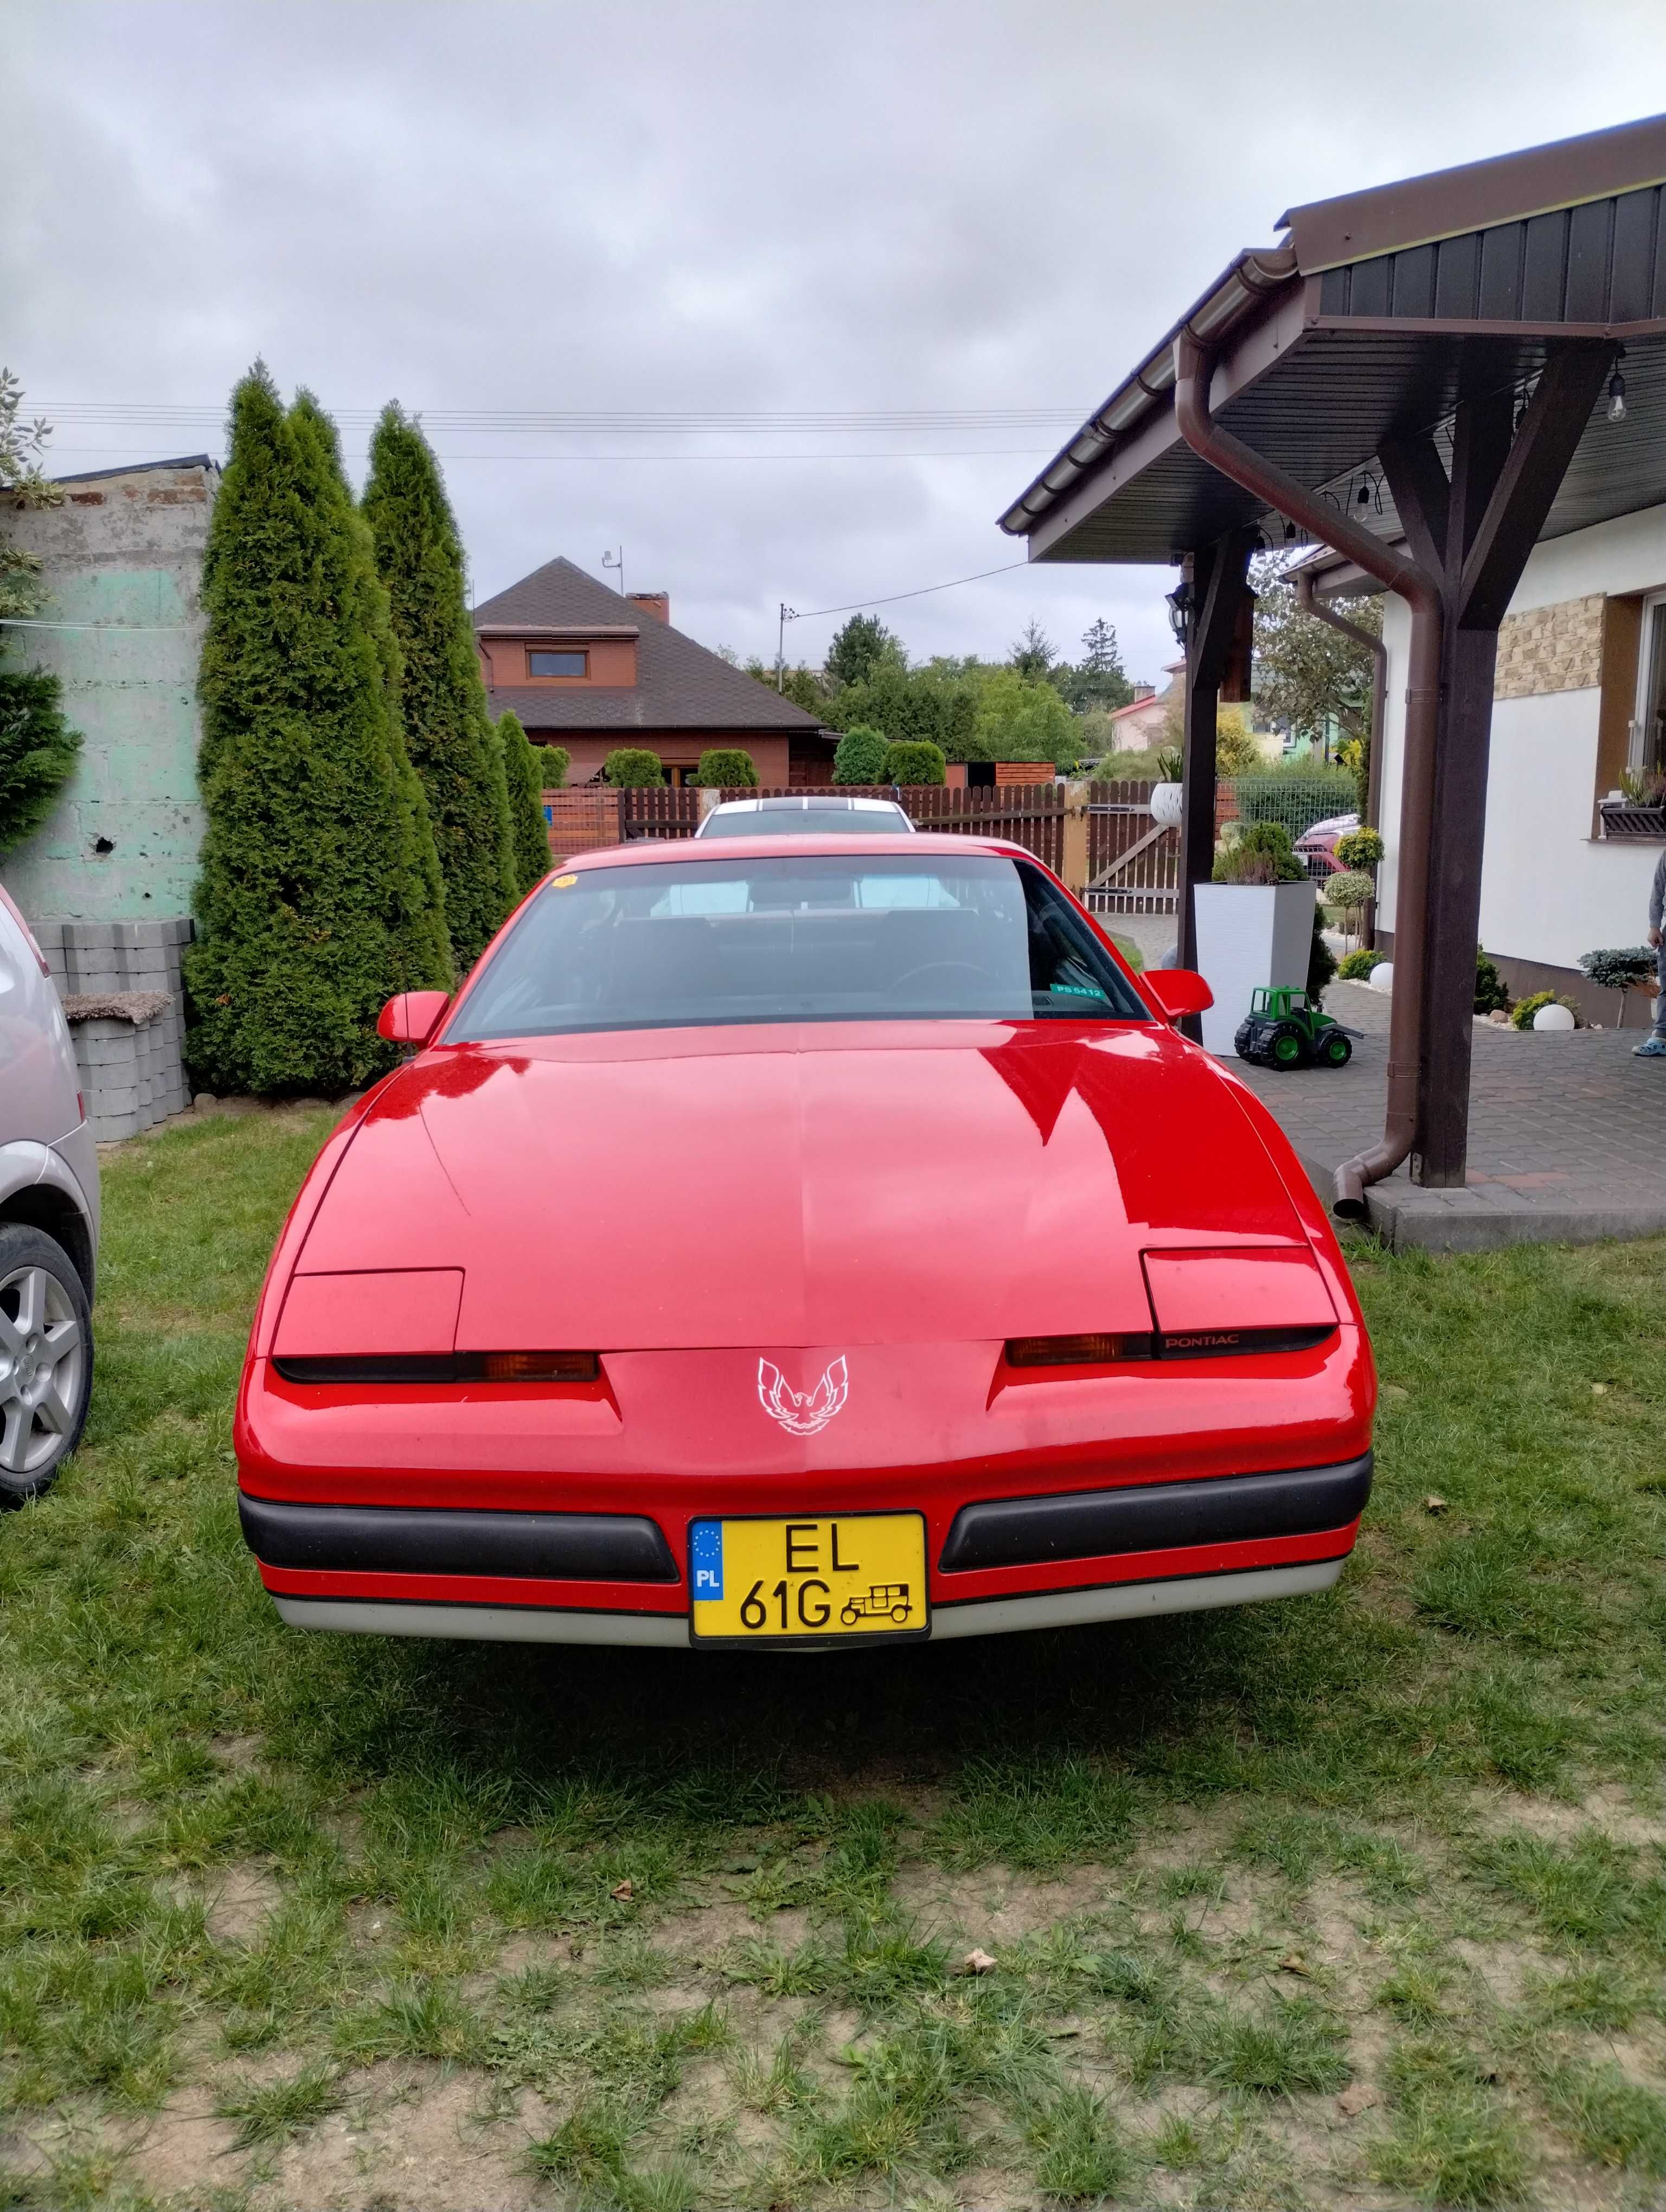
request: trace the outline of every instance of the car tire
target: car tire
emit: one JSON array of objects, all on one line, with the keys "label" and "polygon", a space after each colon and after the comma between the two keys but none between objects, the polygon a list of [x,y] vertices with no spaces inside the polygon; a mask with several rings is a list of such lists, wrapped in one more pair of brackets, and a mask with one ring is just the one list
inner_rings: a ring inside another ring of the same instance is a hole
[{"label": "car tire", "polygon": [[46,1490],[82,1436],[90,1401],[94,1353],[90,1315],[84,1284],[67,1252],[52,1237],[29,1224],[0,1224],[0,1508],[19,1505]]}]

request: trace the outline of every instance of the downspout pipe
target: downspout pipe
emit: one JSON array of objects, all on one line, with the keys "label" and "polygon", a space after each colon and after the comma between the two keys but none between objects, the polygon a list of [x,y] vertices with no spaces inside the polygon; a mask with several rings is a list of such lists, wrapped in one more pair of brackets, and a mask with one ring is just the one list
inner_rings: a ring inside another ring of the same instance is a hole
[{"label": "downspout pipe", "polygon": [[1392,998],[1384,1132],[1380,1143],[1341,1164],[1336,1172],[1334,1212],[1343,1219],[1366,1219],[1365,1188],[1389,1175],[1407,1159],[1415,1141],[1420,1069],[1423,1052],[1426,923],[1436,746],[1440,695],[1444,613],[1440,586],[1419,563],[1362,529],[1215,422],[1209,404],[1212,356],[1188,330],[1175,343],[1176,422],[1188,446],[1225,476],[1351,560],[1408,602],[1411,617],[1398,863],[1396,873],[1395,981]]}]

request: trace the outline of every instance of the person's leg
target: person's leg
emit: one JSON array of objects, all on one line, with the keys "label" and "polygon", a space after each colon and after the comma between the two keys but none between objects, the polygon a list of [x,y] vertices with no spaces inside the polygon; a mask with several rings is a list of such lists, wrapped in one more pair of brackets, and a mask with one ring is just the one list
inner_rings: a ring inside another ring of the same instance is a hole
[{"label": "person's leg", "polygon": [[1663,941],[1657,956],[1657,994],[1654,1023],[1651,1036],[1633,1049],[1634,1056],[1666,1058],[1666,939]]}]

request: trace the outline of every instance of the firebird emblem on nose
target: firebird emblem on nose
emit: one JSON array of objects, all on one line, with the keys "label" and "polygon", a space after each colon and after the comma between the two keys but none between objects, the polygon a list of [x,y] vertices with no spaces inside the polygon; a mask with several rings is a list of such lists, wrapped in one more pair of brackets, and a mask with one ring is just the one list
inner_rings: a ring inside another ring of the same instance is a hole
[{"label": "firebird emblem on nose", "polygon": [[827,1367],[813,1390],[801,1395],[791,1389],[779,1369],[767,1358],[759,1358],[757,1380],[758,1396],[766,1412],[792,1434],[806,1437],[820,1431],[843,1407],[848,1394],[847,1360],[842,1355]]}]

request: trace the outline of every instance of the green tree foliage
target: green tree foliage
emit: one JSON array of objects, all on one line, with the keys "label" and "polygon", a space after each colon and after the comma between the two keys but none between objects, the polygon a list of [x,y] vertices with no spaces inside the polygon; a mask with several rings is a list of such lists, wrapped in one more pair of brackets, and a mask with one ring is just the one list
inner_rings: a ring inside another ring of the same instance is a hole
[{"label": "green tree foliage", "polygon": [[[1284,579],[1282,556],[1272,554],[1257,561],[1255,567],[1254,685],[1256,705],[1274,721],[1322,746],[1336,726],[1350,739],[1369,739],[1374,664],[1371,650],[1298,609],[1293,585]],[[1380,635],[1383,614],[1380,596],[1350,600],[1346,610],[1347,620],[1374,635]]]},{"label": "green tree foliage", "polygon": [[832,781],[839,785],[873,785],[880,782],[889,744],[883,732],[859,723],[845,731],[836,747]]},{"label": "green tree foliage", "polygon": [[945,782],[945,762],[942,751],[933,744],[910,741],[892,744],[886,751],[879,781],[900,786],[942,785]]},{"label": "green tree foliage", "polygon": [[198,677],[204,724],[198,772],[207,819],[195,904],[199,937],[185,958],[195,1016],[187,1053],[199,1081],[221,1091],[337,1091],[362,1084],[392,1066],[396,1052],[374,1034],[383,1002],[399,991],[451,985],[436,858],[421,789],[404,749],[392,684],[398,659],[366,526],[355,510],[328,423],[309,402],[285,414],[269,375],[258,364],[233,393],[229,461],[213,509],[202,586],[208,624]]},{"label": "green tree foliage", "polygon": [[[27,507],[53,507],[62,502],[63,490],[44,475],[39,462],[52,428],[40,417],[27,422],[20,418],[22,398],[21,382],[10,370],[0,368],[0,488],[8,505]],[[0,538],[0,617],[12,620],[26,619],[36,613],[42,601],[39,558]]]},{"label": "green tree foliage", "polygon": [[517,898],[519,876],[503,748],[494,731],[465,599],[463,550],[436,459],[419,425],[390,404],[374,432],[363,510],[374,534],[377,568],[388,595],[402,665],[400,698],[407,748],[424,787],[443,878],[446,914],[454,953],[462,967],[471,966]]},{"label": "green tree foliage", "polygon": [[1101,617],[1082,635],[1083,657],[1073,667],[1065,663],[1051,670],[1051,680],[1073,712],[1082,714],[1095,711],[1107,712],[1133,702],[1134,687],[1122,665],[1116,629]]},{"label": "green tree foliage", "polygon": [[1338,839],[1335,848],[1335,857],[1345,868],[1368,871],[1380,864],[1386,849],[1383,839],[1378,831],[1370,827],[1362,827],[1345,834]]},{"label": "green tree foliage", "polygon": [[1486,1014],[1507,1009],[1510,1004],[1509,993],[1499,969],[1478,945],[1476,957],[1476,982],[1474,1008],[1474,1013]]},{"label": "green tree foliage", "polygon": [[868,678],[843,689],[827,710],[830,726],[845,731],[860,725],[878,730],[891,742],[921,742],[936,744],[948,760],[989,757],[978,750],[975,733],[979,682],[952,665],[937,665],[917,670],[908,668],[900,659],[877,661]]},{"label": "green tree foliage", "polygon": [[1010,665],[1023,678],[1032,683],[1044,679],[1049,675],[1056,656],[1056,649],[1036,617],[1031,615],[1020,638],[1014,643],[1009,656]]},{"label": "green tree foliage", "polygon": [[[1237,706],[1218,704],[1216,711],[1217,776],[1231,777],[1266,771],[1269,766],[1261,752],[1242,710]],[[1165,709],[1163,727],[1165,743],[1177,752],[1183,754],[1185,731],[1183,693],[1178,689]]]},{"label": "green tree foliage", "polygon": [[[544,749],[532,747],[517,716],[506,711],[496,726],[503,760],[514,841],[517,894],[523,896],[548,871],[550,859],[548,829],[544,815],[542,794],[545,777],[555,765],[544,757]],[[560,772],[564,775],[567,762],[563,757]]]},{"label": "green tree foliage", "polygon": [[532,745],[532,749],[538,769],[541,789],[553,790],[565,787],[571,766],[570,753],[567,748],[559,744],[540,744]]},{"label": "green tree foliage", "polygon": [[654,752],[644,748],[618,748],[608,753],[603,766],[603,780],[615,787],[662,787],[665,781],[661,761]]},{"label": "green tree foliage", "polygon": [[1024,677],[1015,666],[989,671],[979,686],[975,734],[979,749],[976,757],[1000,761],[1049,761],[1067,770],[1075,766],[1083,732],[1075,717],[1050,683]]},{"label": "green tree foliage", "polygon": [[1304,879],[1306,871],[1294,854],[1289,831],[1277,820],[1257,820],[1243,824],[1236,838],[1219,850],[1213,866],[1212,879],[1217,883],[1260,885]]},{"label": "green tree foliage", "polygon": [[905,659],[899,641],[879,617],[856,613],[836,632],[829,647],[824,665],[825,679],[836,690],[866,682],[879,665],[888,660],[900,666]]},{"label": "green tree foliage", "polygon": [[803,665],[784,667],[779,685],[776,669],[754,655],[744,664],[745,672],[773,692],[776,692],[805,711],[822,719],[828,702],[828,690],[820,673]]},{"label": "green tree foliage", "polygon": [[711,788],[757,787],[759,781],[755,763],[748,751],[739,748],[711,748],[702,753],[694,780],[697,787]]},{"label": "green tree foliage", "polygon": [[47,672],[0,669],[0,855],[32,836],[46,819],[64,783],[74,771],[82,738],[67,722],[61,710],[59,678]]},{"label": "green tree foliage", "polygon": [[1325,988],[1337,976],[1337,959],[1322,935],[1323,915],[1316,903],[1314,910],[1306,986],[1310,999],[1319,1003]]}]

